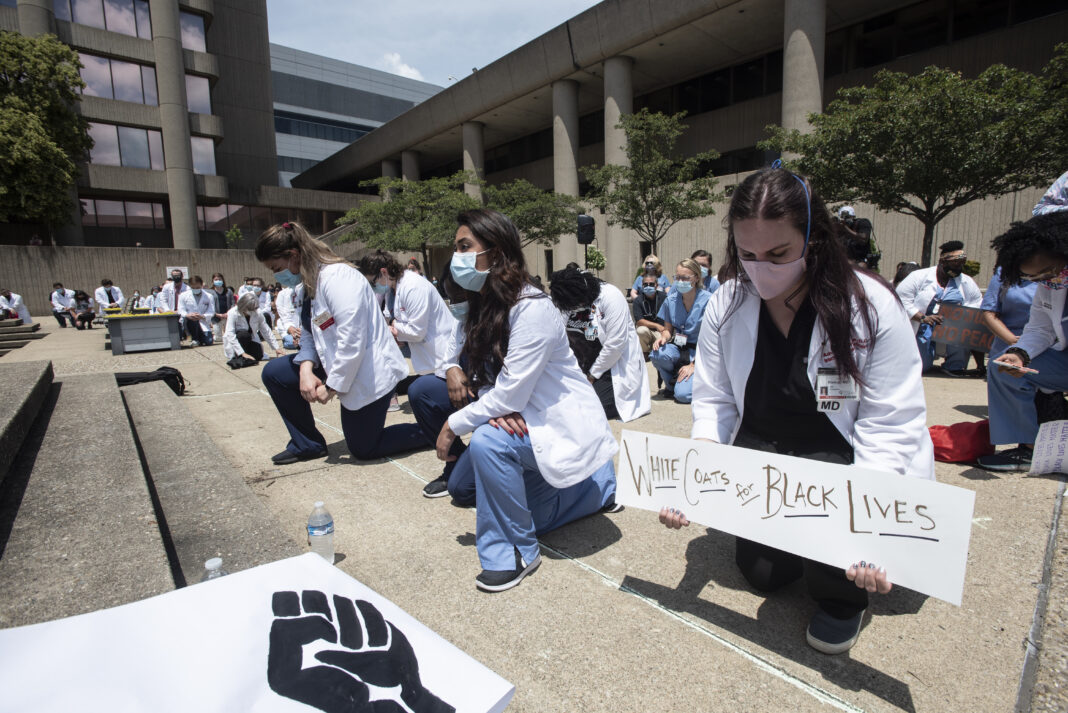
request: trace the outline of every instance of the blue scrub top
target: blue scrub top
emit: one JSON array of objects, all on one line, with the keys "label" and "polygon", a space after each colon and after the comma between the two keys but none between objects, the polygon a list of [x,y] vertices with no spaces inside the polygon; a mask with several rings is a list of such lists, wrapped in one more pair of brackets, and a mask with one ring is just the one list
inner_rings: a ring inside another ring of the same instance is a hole
[{"label": "blue scrub top", "polygon": [[658,314],[658,318],[663,319],[666,324],[671,324],[677,333],[683,333],[687,338],[687,344],[696,346],[698,339],[704,311],[712,293],[702,288],[697,291],[693,307],[688,314],[683,301],[683,297],[677,290],[673,290],[669,293]]},{"label": "blue scrub top", "polygon": [[1031,306],[1037,287],[1037,283],[1026,281],[1021,285],[1012,285],[1007,287],[1002,295],[1003,284],[1001,278],[1001,271],[999,267],[992,276],[981,305],[981,310],[995,312],[1010,331],[1019,336],[1022,332],[1029,319]]},{"label": "blue scrub top", "polygon": [[709,291],[710,294],[715,292],[720,286],[720,283],[716,277],[710,273],[704,280],[704,285],[705,289]]},{"label": "blue scrub top", "polygon": [[[659,290],[665,291],[670,287],[670,283],[665,275],[660,275],[657,281]],[[644,275],[639,275],[636,279],[632,287],[636,291],[641,292],[642,288],[642,282]]]}]

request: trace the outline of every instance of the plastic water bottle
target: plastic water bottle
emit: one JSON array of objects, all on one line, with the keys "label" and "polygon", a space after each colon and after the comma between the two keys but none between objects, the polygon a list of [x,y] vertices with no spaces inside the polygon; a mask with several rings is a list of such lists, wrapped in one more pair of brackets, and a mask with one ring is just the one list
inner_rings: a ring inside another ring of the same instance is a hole
[{"label": "plastic water bottle", "polygon": [[209,559],[205,563],[205,572],[200,582],[205,582],[211,580],[227,575],[229,573],[222,569],[222,559],[218,557]]},{"label": "plastic water bottle", "polygon": [[322,501],[317,501],[307,523],[308,538],[311,551],[321,556],[330,564],[334,564],[334,545],[333,541],[334,525],[332,516],[326,509]]}]

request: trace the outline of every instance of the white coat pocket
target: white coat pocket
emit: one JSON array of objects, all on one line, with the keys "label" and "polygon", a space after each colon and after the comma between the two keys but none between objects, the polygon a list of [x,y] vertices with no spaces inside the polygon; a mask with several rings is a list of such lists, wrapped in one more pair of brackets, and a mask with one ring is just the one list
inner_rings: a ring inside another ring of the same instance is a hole
[{"label": "white coat pocket", "polygon": [[549,484],[557,488],[565,488],[584,480],[616,454],[618,445],[612,435],[602,407],[596,398],[586,398],[577,393],[570,393],[544,410],[529,409],[522,414],[528,426],[535,457],[542,475]]}]

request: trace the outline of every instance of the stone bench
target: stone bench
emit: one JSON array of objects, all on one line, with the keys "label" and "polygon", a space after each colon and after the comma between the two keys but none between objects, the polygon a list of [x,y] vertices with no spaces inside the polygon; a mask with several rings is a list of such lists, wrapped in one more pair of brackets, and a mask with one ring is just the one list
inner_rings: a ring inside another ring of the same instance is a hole
[{"label": "stone bench", "polygon": [[5,475],[44,403],[54,380],[52,364],[46,361],[0,364],[0,484],[4,479]]}]

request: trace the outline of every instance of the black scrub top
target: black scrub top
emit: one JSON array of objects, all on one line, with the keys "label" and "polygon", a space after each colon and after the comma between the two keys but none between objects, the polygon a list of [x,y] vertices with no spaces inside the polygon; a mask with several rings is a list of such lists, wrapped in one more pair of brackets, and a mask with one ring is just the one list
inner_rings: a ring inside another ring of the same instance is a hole
[{"label": "black scrub top", "polygon": [[787,336],[782,335],[762,300],[753,365],[746,386],[742,424],[733,445],[747,448],[839,464],[853,464],[853,448],[825,414],[818,410],[815,394],[807,374],[808,353],[817,313],[807,295],[799,307]]}]

